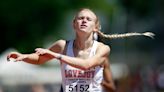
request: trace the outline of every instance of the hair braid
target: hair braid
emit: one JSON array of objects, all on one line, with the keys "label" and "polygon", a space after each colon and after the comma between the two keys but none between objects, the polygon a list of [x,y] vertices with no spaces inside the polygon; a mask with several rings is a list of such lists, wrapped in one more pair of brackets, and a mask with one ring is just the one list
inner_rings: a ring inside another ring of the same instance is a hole
[{"label": "hair braid", "polygon": [[117,34],[110,34],[112,35],[102,33],[101,31],[97,31],[98,35],[101,37],[110,39],[123,38],[135,36],[146,36],[151,38],[154,39],[155,34],[151,32],[139,33],[135,32],[131,33]]}]

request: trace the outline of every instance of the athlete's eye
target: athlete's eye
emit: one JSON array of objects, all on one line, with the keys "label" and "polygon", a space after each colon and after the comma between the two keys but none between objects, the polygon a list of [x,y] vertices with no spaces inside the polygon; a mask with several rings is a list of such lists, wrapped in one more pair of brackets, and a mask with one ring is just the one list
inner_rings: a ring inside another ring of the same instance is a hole
[{"label": "athlete's eye", "polygon": [[87,18],[88,21],[92,21],[92,19],[88,17]]},{"label": "athlete's eye", "polygon": [[80,20],[84,19],[84,17],[78,17],[78,20]]}]

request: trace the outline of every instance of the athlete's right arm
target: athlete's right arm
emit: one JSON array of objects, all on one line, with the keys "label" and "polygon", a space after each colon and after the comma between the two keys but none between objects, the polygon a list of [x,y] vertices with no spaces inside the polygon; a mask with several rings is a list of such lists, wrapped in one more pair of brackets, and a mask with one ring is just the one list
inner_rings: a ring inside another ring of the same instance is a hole
[{"label": "athlete's right arm", "polygon": [[[8,61],[10,58],[14,58],[16,62],[17,61],[22,61],[32,64],[42,64],[52,59],[53,59],[53,57],[46,54],[42,55],[38,55],[37,53],[26,54],[22,54],[18,52],[12,52],[8,54],[7,57]],[[49,49],[50,50],[57,53],[62,53],[63,52],[66,41],[62,40],[59,40],[55,42]]]}]

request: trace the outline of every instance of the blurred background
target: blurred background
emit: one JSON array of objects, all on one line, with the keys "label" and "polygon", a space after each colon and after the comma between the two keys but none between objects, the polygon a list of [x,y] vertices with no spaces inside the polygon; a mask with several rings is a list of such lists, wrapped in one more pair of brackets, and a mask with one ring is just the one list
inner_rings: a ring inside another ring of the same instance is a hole
[{"label": "blurred background", "polygon": [[133,37],[124,39],[106,40],[103,42],[111,47],[110,61],[113,77],[115,84],[117,88],[117,92],[164,92],[164,44],[163,40],[164,32],[164,0],[0,0],[0,27],[1,33],[0,37],[1,41],[0,50],[0,92],[59,92],[60,87],[61,83],[60,66],[58,61],[54,60],[48,62],[42,65],[33,65],[22,62],[6,62],[6,56],[9,52],[13,51],[17,51],[23,53],[30,53],[34,52],[34,49],[38,47],[48,48],[54,42],[60,39],[74,39],[74,33],[72,25],[72,21],[75,15],[80,8],[89,8],[95,12],[101,21],[102,29],[101,31],[108,34],[131,32],[143,32],[150,31],[156,33],[155,39],[150,38],[141,36],[139,37]]}]

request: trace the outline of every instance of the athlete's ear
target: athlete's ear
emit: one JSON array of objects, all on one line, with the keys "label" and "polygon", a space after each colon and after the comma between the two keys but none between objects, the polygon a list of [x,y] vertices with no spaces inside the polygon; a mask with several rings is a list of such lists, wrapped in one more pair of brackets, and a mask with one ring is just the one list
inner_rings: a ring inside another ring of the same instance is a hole
[{"label": "athlete's ear", "polygon": [[93,32],[96,32],[101,30],[101,25],[100,25],[96,23],[95,25],[95,29],[94,27]]},{"label": "athlete's ear", "polygon": [[97,32],[98,30],[98,29],[95,25],[95,29],[94,27],[93,32]]}]

